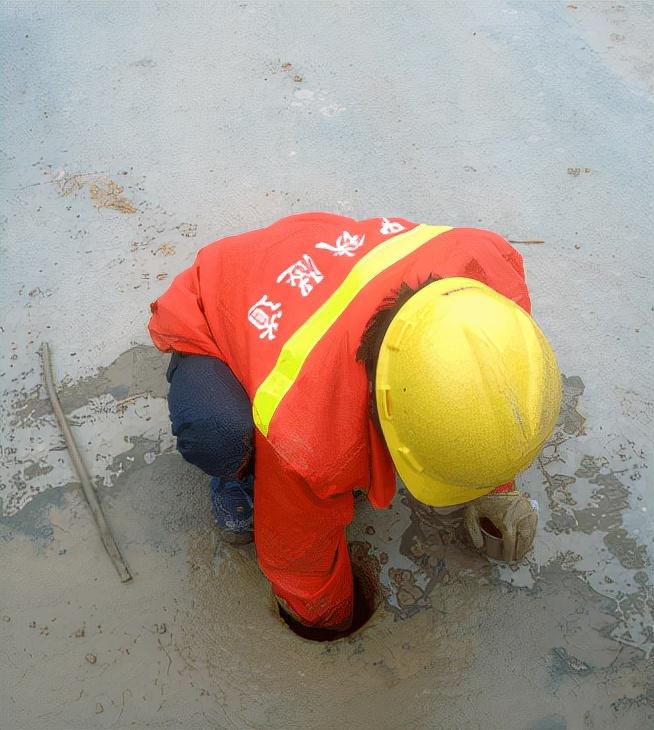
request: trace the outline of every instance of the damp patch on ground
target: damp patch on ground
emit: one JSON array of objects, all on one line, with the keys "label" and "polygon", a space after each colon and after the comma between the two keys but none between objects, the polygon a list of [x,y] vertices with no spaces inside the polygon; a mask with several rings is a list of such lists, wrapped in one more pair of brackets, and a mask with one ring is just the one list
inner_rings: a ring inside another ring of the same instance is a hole
[{"label": "damp patch on ground", "polygon": [[[27,559],[61,582],[70,584],[70,571],[90,571],[103,585],[92,601],[84,596],[85,588],[68,589],[78,608],[61,596],[47,610],[28,607],[35,590],[15,586],[0,633],[13,629],[8,654],[16,667],[32,667],[24,650],[42,652],[40,662],[54,669],[75,661],[86,673],[76,693],[89,696],[88,713],[110,714],[114,722],[160,713],[179,722],[180,711],[168,705],[172,697],[193,697],[203,721],[227,727],[291,726],[295,716],[291,705],[280,705],[273,697],[294,696],[299,683],[316,708],[329,709],[315,691],[316,679],[339,694],[344,723],[358,716],[357,692],[372,693],[386,716],[401,724],[397,693],[407,680],[430,707],[443,705],[462,682],[488,705],[489,716],[501,722],[502,710],[482,678],[487,675],[517,687],[528,675],[545,689],[535,704],[528,685],[522,689],[530,704],[521,710],[540,728],[560,726],[559,698],[574,693],[583,698],[577,705],[566,704],[566,721],[573,727],[638,726],[654,712],[648,684],[653,643],[651,562],[642,540],[624,522],[633,509],[629,475],[644,474],[647,466],[635,442],[603,457],[584,453],[584,386],[580,377],[564,377],[564,404],[556,430],[537,462],[518,481],[540,503],[541,519],[535,550],[512,567],[487,559],[470,546],[458,511],[444,516],[414,500],[401,484],[389,510],[375,511],[359,493],[355,519],[348,531],[352,560],[378,579],[380,606],[364,628],[339,641],[321,643],[300,639],[282,623],[252,547],[238,549],[220,544],[211,523],[207,478],[178,457],[168,430],[165,372],[167,358],[149,347],[134,347],[90,377],[60,383],[61,400],[90,466],[106,514],[135,575],[133,587],[112,586],[113,569],[103,551],[41,387],[14,393],[8,481],[10,497],[0,521],[0,536],[10,548],[9,575],[20,575],[14,564]],[[92,675],[96,667],[106,672],[127,672],[131,679],[120,692],[105,693]],[[259,688],[259,699],[244,706],[234,700],[247,676],[248,689]],[[49,722],[76,714],[63,706],[40,713]],[[512,664],[526,643],[533,646],[521,669]],[[62,658],[67,641],[80,646],[79,657]],[[13,688],[13,696],[27,698],[28,686]],[[138,687],[144,716],[132,705]],[[109,593],[119,606],[108,615]],[[152,589],[157,575],[167,589]],[[440,675],[437,690],[431,673]],[[131,595],[140,607],[135,614]]]}]

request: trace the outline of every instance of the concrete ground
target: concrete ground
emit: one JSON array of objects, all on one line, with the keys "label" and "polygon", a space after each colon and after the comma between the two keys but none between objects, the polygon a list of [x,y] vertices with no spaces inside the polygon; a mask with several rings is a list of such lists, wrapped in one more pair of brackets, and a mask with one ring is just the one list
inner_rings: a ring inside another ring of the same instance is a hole
[{"label": "concrete ground", "polygon": [[[635,2],[398,2],[60,3],[3,1],[0,46],[2,66],[0,360],[0,728],[461,728],[550,730],[644,728],[654,722],[654,649],[652,439],[652,115],[654,6]],[[207,478],[180,460],[168,431],[163,358],[147,341],[148,305],[205,243],[297,211],[317,209],[365,216],[402,215],[420,222],[488,227],[506,234],[524,254],[536,317],[553,341],[564,373],[565,403],[553,440],[519,482],[541,505],[536,550],[514,569],[488,561],[464,544],[458,517],[440,518],[399,491],[391,510],[376,512],[361,501],[351,533],[355,558],[377,571],[386,597],[368,628],[342,643],[303,642],[278,621],[252,550],[218,545],[209,514]],[[52,344],[61,398],[135,580],[121,585],[104,553],[45,396],[38,348],[44,339]]]}]

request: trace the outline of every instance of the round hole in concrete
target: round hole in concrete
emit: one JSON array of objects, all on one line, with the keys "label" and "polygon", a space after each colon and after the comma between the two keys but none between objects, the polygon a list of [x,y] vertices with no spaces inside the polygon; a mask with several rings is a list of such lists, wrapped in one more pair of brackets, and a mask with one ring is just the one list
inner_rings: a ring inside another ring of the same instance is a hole
[{"label": "round hole in concrete", "polygon": [[345,631],[333,631],[328,629],[307,627],[299,623],[284,611],[282,607],[278,605],[280,617],[293,632],[304,639],[319,642],[330,642],[344,639],[357,633],[367,625],[381,603],[381,592],[379,582],[379,573],[375,568],[374,561],[370,559],[359,561],[352,554],[352,565],[354,588],[354,604],[353,619],[351,627]]}]

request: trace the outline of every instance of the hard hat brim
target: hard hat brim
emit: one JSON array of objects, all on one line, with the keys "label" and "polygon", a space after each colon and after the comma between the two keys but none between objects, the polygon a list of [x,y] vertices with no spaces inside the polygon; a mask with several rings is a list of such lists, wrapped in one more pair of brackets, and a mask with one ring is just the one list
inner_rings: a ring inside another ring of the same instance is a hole
[{"label": "hard hat brim", "polygon": [[434,507],[447,507],[472,501],[489,493],[495,489],[497,485],[487,487],[475,488],[449,484],[438,480],[421,473],[416,473],[408,464],[406,468],[394,461],[395,467],[399,477],[411,495],[424,504]]},{"label": "hard hat brim", "polygon": [[395,468],[410,493],[420,502],[435,507],[447,507],[473,501],[511,480],[534,459],[553,430],[560,406],[560,378],[553,351],[531,317],[512,301],[477,280],[453,276],[430,283],[404,303],[387,328],[379,352],[375,382],[375,395],[380,426]]}]

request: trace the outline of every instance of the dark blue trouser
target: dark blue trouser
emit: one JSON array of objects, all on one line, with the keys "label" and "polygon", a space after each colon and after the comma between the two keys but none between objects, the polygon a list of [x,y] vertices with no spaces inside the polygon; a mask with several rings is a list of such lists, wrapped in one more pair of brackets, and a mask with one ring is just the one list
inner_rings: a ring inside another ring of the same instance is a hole
[{"label": "dark blue trouser", "polygon": [[209,474],[227,480],[242,479],[253,471],[253,440],[254,428],[249,397],[226,364],[215,358],[206,356],[182,355],[173,353],[166,376],[170,386],[168,401],[173,435],[177,436],[177,447],[183,458]]}]

